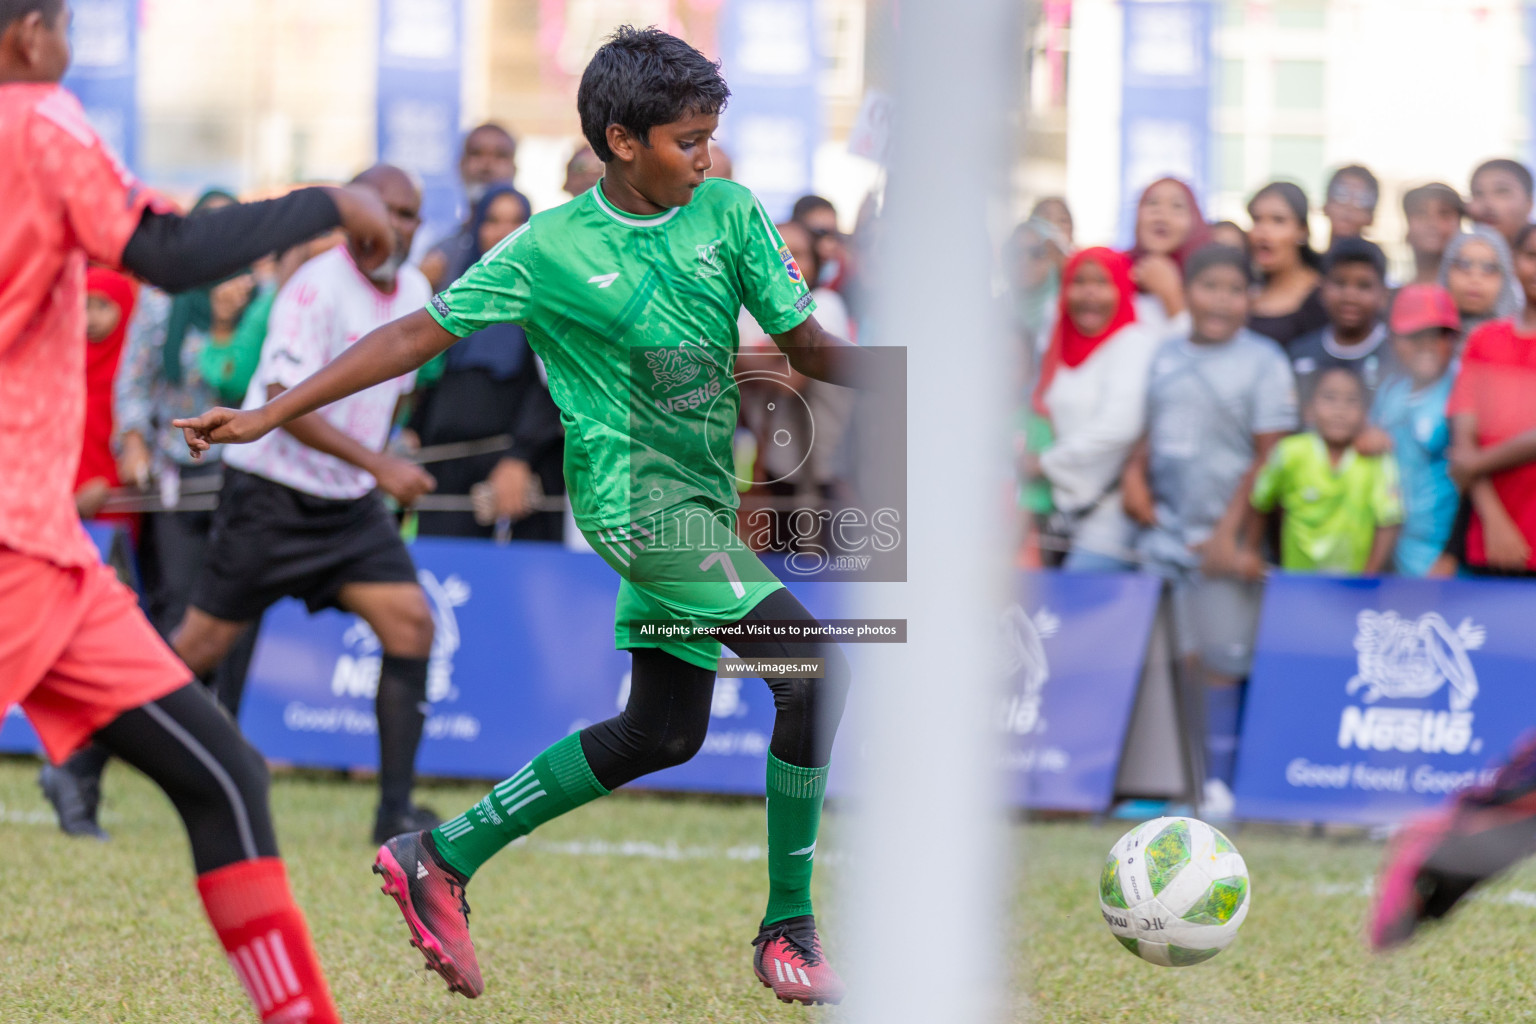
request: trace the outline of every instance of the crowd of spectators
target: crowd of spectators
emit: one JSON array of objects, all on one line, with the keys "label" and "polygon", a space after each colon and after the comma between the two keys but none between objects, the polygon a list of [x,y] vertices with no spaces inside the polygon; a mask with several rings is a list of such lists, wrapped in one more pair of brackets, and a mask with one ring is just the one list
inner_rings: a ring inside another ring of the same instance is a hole
[{"label": "crowd of spectators", "polygon": [[1070,217],[1060,199],[1043,200],[1011,239],[1014,329],[1038,371],[1017,432],[1022,502],[1028,514],[1020,561],[1072,571],[1143,571],[1170,580],[1179,653],[1207,684],[1208,758],[1214,777],[1229,775],[1241,681],[1248,672],[1264,577],[1272,573],[1536,576],[1536,226],[1531,225],[1533,176],[1518,162],[1499,158],[1475,169],[1468,198],[1444,182],[1421,185],[1401,196],[1413,272],[1396,281],[1381,247],[1368,239],[1381,195],[1375,175],[1356,164],[1333,173],[1322,209],[1331,229],[1326,250],[1312,247],[1307,195],[1292,182],[1266,184],[1248,202],[1249,225],[1205,223],[1191,190],[1172,178],[1153,183],[1139,198],[1132,249],[1074,248]]}]

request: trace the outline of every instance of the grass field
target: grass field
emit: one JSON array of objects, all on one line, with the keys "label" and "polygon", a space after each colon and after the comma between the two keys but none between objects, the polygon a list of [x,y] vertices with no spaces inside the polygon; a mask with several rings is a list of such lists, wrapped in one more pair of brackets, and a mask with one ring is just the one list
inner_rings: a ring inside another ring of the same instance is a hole
[{"label": "grass field", "polygon": [[[839,1020],[844,1011],[781,1006],[750,977],[749,946],[765,888],[761,808],[757,803],[616,796],[562,819],[488,864],[471,885],[472,925],[489,987],[475,1003],[450,995],[406,944],[404,926],[369,874],[371,787],[339,781],[279,777],[273,798],[285,853],[343,1013],[353,1024],[478,1021],[657,1022]],[[1235,946],[1208,964],[1176,971],[1139,962],[1111,939],[1096,910],[1095,887],[1102,858],[1124,826],[1052,822],[1016,832],[1008,961],[1015,975],[1010,1015],[1021,1022],[1515,1021],[1536,1019],[1529,941],[1536,928],[1536,869],[1523,868],[1404,954],[1381,960],[1365,954],[1359,935],[1378,844],[1247,829],[1235,836],[1253,874],[1253,909]],[[27,760],[0,760],[0,890],[8,912],[0,920],[0,1022],[249,1022],[254,1019],[200,913],[186,847],[169,805],[146,781],[119,765],[109,769],[108,844],[66,839],[56,832]],[[856,865],[841,857],[836,814],[831,814],[818,855],[823,925],[835,958],[839,933],[833,886]],[[481,794],[474,786],[425,792],[440,811],[454,812]],[[922,933],[920,908],[913,908],[913,950],[943,937]]]}]

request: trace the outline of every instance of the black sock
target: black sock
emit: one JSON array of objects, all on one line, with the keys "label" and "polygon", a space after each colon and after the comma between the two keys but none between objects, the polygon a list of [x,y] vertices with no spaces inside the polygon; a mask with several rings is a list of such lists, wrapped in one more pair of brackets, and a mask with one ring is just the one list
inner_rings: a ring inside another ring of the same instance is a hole
[{"label": "black sock", "polygon": [[428,660],[424,658],[404,658],[386,654],[382,659],[376,706],[380,748],[380,811],[385,814],[403,814],[408,808],[414,780],[414,765],[426,715]]}]

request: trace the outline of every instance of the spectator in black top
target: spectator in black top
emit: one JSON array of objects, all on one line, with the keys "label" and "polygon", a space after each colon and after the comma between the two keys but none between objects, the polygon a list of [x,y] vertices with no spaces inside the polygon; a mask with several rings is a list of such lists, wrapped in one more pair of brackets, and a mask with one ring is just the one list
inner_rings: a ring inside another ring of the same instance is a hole
[{"label": "spectator in black top", "polygon": [[1328,184],[1323,212],[1329,221],[1331,230],[1329,249],[1343,239],[1362,237],[1364,230],[1373,225],[1380,192],[1378,180],[1369,169],[1360,165],[1348,165],[1335,171]]},{"label": "spectator in black top", "polygon": [[1462,219],[1466,216],[1466,207],[1460,195],[1448,185],[1436,182],[1417,187],[1404,194],[1402,204],[1407,224],[1406,240],[1413,254],[1415,269],[1411,284],[1438,284],[1443,256],[1450,241],[1461,232]]},{"label": "spectator in black top", "polygon": [[1310,244],[1307,197],[1299,187],[1289,182],[1273,182],[1257,192],[1247,206],[1253,226],[1249,237],[1254,263],[1262,282],[1252,304],[1248,326],[1256,332],[1271,338],[1287,351],[1296,338],[1325,326],[1328,318],[1320,297],[1320,259]]},{"label": "spectator in black top", "polygon": [[[423,393],[412,423],[423,446],[479,440],[505,434],[513,439],[505,449],[432,464],[439,494],[481,494],[482,512],[419,511],[420,534],[491,538],[510,529],[518,539],[561,540],[564,520],[559,512],[540,512],[531,507],[529,493],[563,494],[563,435],[558,412],[522,327],[513,324],[493,326],[464,338],[444,353],[445,367],[438,384]],[[493,185],[477,203],[469,224],[475,243],[461,272],[530,218],[526,199],[508,184]]]},{"label": "spectator in black top", "polygon": [[1379,246],[1361,238],[1345,238],[1336,243],[1324,258],[1321,298],[1328,315],[1328,324],[1297,339],[1289,352],[1302,408],[1307,408],[1316,385],[1326,371],[1340,367],[1352,370],[1363,384],[1368,409],[1381,382],[1399,371],[1384,318],[1388,293],[1385,282],[1386,258]]},{"label": "spectator in black top", "polygon": [[1471,181],[1472,200],[1468,212],[1474,221],[1492,227],[1502,235],[1510,249],[1514,250],[1516,237],[1530,221],[1533,208],[1533,181],[1531,171],[1521,163],[1511,159],[1500,158],[1486,161],[1474,171]]},{"label": "spectator in black top", "polygon": [[433,245],[419,265],[435,292],[444,288],[465,268],[474,262],[466,257],[476,248],[471,223],[473,211],[493,185],[512,183],[516,168],[516,141],[505,128],[494,122],[487,122],[471,130],[465,137],[459,169],[471,215],[455,232]]}]

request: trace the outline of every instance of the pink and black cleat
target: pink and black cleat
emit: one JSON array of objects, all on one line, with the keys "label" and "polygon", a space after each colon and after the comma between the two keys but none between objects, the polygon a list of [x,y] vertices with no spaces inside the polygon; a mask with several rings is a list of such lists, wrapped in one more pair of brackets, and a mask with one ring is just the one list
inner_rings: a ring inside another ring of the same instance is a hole
[{"label": "pink and black cleat", "polygon": [[1536,851],[1536,744],[1527,739],[1489,785],[1470,788],[1458,793],[1444,810],[1406,824],[1388,845],[1369,920],[1369,942],[1379,952],[1406,943],[1424,920],[1443,918],[1473,888]]},{"label": "pink and black cleat", "polygon": [[381,890],[395,899],[412,935],[411,944],[423,954],[427,967],[444,978],[451,990],[474,999],[485,990],[468,927],[467,879],[438,859],[428,831],[397,835],[384,843],[378,851],[372,870],[385,880]]},{"label": "pink and black cleat", "polygon": [[845,985],[837,973],[826,961],[812,915],[804,915],[762,927],[754,943],[753,967],[757,978],[784,1003],[798,1002],[807,1005],[840,1003],[845,993]]}]

